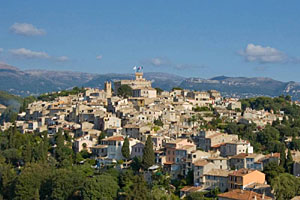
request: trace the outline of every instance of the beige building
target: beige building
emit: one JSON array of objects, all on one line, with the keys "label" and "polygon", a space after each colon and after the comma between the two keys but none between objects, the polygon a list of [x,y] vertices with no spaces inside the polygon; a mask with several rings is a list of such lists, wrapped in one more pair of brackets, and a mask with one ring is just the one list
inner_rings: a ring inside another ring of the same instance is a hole
[{"label": "beige building", "polygon": [[133,90],[143,88],[151,88],[151,81],[149,81],[143,78],[143,73],[141,72],[136,72],[135,75],[135,80],[119,80],[114,82],[114,90],[117,94],[119,88],[123,85],[127,85],[131,87]]}]

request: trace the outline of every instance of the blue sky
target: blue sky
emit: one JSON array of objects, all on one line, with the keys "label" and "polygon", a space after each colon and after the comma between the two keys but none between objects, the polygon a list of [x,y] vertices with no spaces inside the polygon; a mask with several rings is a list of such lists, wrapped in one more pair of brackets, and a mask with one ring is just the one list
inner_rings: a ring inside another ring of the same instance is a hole
[{"label": "blue sky", "polygon": [[143,65],[145,72],[152,71],[168,72],[188,77],[197,77],[208,78],[219,75],[234,76],[265,76],[285,81],[291,80],[300,81],[300,1],[248,0],[205,1],[199,0],[154,0],[150,1],[134,0],[91,1],[33,0],[20,1],[16,0],[4,1],[0,2],[0,62],[9,64],[24,69],[72,70],[93,73],[132,73],[133,65]]}]

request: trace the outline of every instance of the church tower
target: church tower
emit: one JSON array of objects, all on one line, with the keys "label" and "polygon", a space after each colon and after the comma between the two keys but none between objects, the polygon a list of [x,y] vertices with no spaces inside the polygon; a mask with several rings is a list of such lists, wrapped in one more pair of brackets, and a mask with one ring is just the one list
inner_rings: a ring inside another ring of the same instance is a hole
[{"label": "church tower", "polygon": [[111,82],[107,82],[109,81],[105,82],[105,88],[104,89],[106,93],[106,98],[111,98],[112,94],[112,87]]},{"label": "church tower", "polygon": [[136,72],[135,75],[135,77],[137,81],[141,80],[145,80],[143,78],[143,72]]}]

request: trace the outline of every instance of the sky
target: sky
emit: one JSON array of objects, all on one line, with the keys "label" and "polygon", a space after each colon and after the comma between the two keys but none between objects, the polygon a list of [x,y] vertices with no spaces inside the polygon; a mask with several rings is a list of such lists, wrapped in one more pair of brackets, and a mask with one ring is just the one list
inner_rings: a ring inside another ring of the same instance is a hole
[{"label": "sky", "polygon": [[133,73],[133,66],[143,66],[145,72],[166,72],[187,77],[209,78],[222,75],[229,76],[268,77],[283,81],[300,81],[300,0],[283,1],[265,0],[229,0],[223,1],[201,0],[105,0],[70,1],[56,0],[28,0],[24,1],[16,0],[0,0],[0,62],[15,66],[23,70],[34,69],[39,69],[86,72],[91,73]]}]

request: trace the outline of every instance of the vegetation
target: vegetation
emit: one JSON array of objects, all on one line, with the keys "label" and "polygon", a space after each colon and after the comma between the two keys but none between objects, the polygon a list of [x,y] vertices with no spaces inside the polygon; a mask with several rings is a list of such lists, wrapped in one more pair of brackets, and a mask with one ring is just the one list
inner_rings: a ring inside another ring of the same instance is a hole
[{"label": "vegetation", "polygon": [[128,85],[121,85],[118,89],[118,95],[119,95],[125,98],[132,96],[132,88]]},{"label": "vegetation", "polygon": [[164,90],[160,88],[156,87],[155,90],[156,88],[157,95],[161,95],[161,94]]},{"label": "vegetation", "polygon": [[144,169],[147,169],[153,165],[154,165],[155,161],[155,157],[153,148],[153,144],[151,136],[149,135],[147,138],[145,145],[144,151],[143,154],[142,164]]},{"label": "vegetation", "polygon": [[123,145],[121,151],[124,158],[128,160],[129,158],[130,160],[130,152],[129,145],[129,141],[128,137],[125,137]]},{"label": "vegetation", "polygon": [[78,95],[77,94],[85,92],[85,89],[83,88],[75,87],[71,90],[63,90],[58,92],[54,92],[47,94],[43,94],[37,97],[38,100],[47,101],[52,101],[56,98],[64,96],[74,95]]},{"label": "vegetation", "polygon": [[183,90],[183,88],[179,87],[173,87],[171,91],[178,90]]}]

